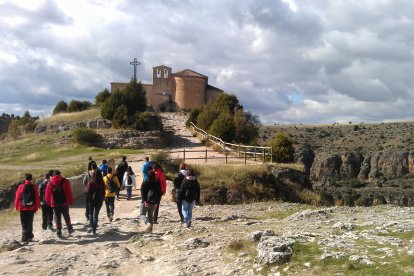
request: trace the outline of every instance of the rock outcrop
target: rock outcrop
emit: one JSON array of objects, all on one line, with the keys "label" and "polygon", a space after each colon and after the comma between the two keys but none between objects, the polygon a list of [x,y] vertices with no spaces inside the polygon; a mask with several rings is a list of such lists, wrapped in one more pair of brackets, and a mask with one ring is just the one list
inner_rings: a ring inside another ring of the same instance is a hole
[{"label": "rock outcrop", "polygon": [[75,122],[71,123],[72,122],[64,122],[53,124],[38,124],[35,129],[34,132],[37,134],[45,132],[55,132],[66,131],[71,130],[77,128],[82,128],[103,129],[107,129],[112,127],[112,125],[111,121],[104,119],[99,118],[101,119],[82,120],[84,121]]}]

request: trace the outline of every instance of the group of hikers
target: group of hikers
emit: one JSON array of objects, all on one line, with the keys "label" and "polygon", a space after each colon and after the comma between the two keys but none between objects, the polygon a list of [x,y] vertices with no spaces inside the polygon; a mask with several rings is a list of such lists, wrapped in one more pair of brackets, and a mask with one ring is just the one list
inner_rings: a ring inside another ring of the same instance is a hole
[{"label": "group of hikers", "polygon": [[[53,224],[54,218],[57,238],[62,238],[62,215],[65,221],[69,235],[75,231],[71,223],[69,208],[74,202],[70,183],[67,178],[62,177],[60,170],[49,170],[38,185],[33,184],[33,175],[26,173],[24,182],[17,187],[14,203],[16,210],[20,210],[20,217],[22,228],[22,242],[27,243],[33,239],[33,221],[35,212],[41,207],[42,213],[42,229],[54,231]],[[132,187],[136,188],[136,177],[132,169],[128,164],[125,155],[115,169],[109,166],[106,159],[99,166],[90,156],[88,162],[88,169],[83,179],[85,198],[85,216],[88,223],[86,232],[96,234],[99,214],[104,201],[106,207],[106,211],[109,222],[113,221],[115,209],[115,199],[120,201],[120,191],[125,188],[127,201],[132,199]],[[146,156],[142,169],[143,180],[141,187],[140,217],[148,226],[145,231],[149,233],[153,233],[153,225],[158,223],[158,216],[161,199],[167,192],[166,176],[159,163],[150,161]],[[186,227],[191,227],[192,219],[192,211],[195,204],[200,202],[200,186],[192,171],[185,163],[181,163],[177,174],[174,180],[173,199],[176,203],[181,223],[185,223]]]}]

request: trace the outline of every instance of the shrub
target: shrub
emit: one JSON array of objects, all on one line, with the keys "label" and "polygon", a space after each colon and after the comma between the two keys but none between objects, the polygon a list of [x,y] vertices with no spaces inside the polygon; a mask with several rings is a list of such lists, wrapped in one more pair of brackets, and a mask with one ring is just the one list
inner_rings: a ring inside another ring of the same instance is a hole
[{"label": "shrub", "polygon": [[133,78],[124,90],[118,90],[110,94],[103,104],[101,110],[101,114],[103,118],[116,121],[115,124],[119,127],[130,127],[134,121],[132,117],[135,116],[136,112],[144,112],[146,109],[146,104],[145,91],[141,83],[137,83]]},{"label": "shrub", "polygon": [[211,134],[220,138],[225,141],[230,142],[234,140],[235,136],[235,128],[233,119],[229,112],[224,112],[219,115],[219,116],[214,122],[210,128],[209,131]]},{"label": "shrub", "polygon": [[98,106],[102,106],[102,105],[110,96],[111,95],[107,88],[105,88],[105,89],[98,93],[95,97],[95,104]]},{"label": "shrub", "polygon": [[252,115],[250,112],[244,112],[241,108],[235,112],[234,117],[235,136],[234,140],[240,143],[245,143],[245,144],[253,142],[259,136],[259,132],[260,122],[257,116]]},{"label": "shrub", "polygon": [[206,105],[208,106],[204,106],[202,110],[197,117],[197,127],[202,128],[200,129],[208,130],[210,127],[218,117],[219,116],[219,112],[212,106],[210,105]]},{"label": "shrub", "polygon": [[62,100],[58,102],[55,107],[53,111],[53,115],[58,114],[56,113],[61,113],[69,111],[68,110],[68,104],[64,101]]},{"label": "shrub", "polygon": [[85,101],[72,100],[69,104],[67,110],[67,111],[71,113],[72,112],[77,112],[86,110],[93,104],[89,103],[91,102]]},{"label": "shrub", "polygon": [[189,127],[191,122],[195,124],[196,126],[197,124],[197,120],[198,116],[201,112],[203,110],[202,106],[201,108],[196,108],[191,111],[188,118],[186,122],[186,126]]},{"label": "shrub", "polygon": [[282,163],[288,163],[293,161],[294,157],[294,152],[293,143],[288,136],[287,137],[284,133],[278,132],[280,133],[277,133],[270,146],[272,147],[273,153],[273,159],[275,162]]},{"label": "shrub", "polygon": [[144,130],[148,131],[153,130],[157,130],[162,129],[163,126],[160,118],[152,113],[148,112],[144,112],[140,113],[141,112],[136,112],[132,118],[132,122],[129,123],[130,126],[137,130]]},{"label": "shrub", "polygon": [[72,141],[73,141],[81,145],[90,146],[94,145],[98,143],[100,139],[100,135],[96,133],[96,131],[92,129],[82,128],[78,128],[72,132]]}]

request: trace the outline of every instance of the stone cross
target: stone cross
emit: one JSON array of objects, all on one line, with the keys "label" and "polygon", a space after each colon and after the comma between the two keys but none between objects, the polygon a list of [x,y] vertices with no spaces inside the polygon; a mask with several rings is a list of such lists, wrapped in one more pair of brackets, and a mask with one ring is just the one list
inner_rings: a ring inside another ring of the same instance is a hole
[{"label": "stone cross", "polygon": [[133,58],[135,59],[131,62],[129,63],[134,66],[134,80],[137,80],[136,75],[137,70],[137,66],[141,64],[141,63],[137,61],[137,58]]}]

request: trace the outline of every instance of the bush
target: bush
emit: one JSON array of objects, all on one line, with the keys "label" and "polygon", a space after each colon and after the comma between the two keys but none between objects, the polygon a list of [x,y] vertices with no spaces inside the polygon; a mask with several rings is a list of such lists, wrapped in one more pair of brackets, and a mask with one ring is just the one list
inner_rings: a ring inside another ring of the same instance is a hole
[{"label": "bush", "polygon": [[77,112],[86,110],[91,107],[92,104],[90,102],[86,101],[81,102],[81,101],[76,100],[72,100],[69,104],[67,110],[69,113],[73,112]]},{"label": "bush", "polygon": [[133,78],[124,90],[118,90],[110,94],[103,104],[101,110],[101,114],[103,118],[110,120],[115,120],[115,124],[119,127],[131,127],[134,121],[133,118],[137,112],[144,112],[146,109],[146,104],[145,91],[141,83],[137,83]]},{"label": "bush", "polygon": [[102,106],[102,105],[110,96],[111,95],[107,88],[104,89],[104,90],[98,93],[95,97],[95,104],[98,106]]},{"label": "bush", "polygon": [[286,163],[293,162],[294,156],[294,152],[293,143],[288,136],[287,137],[284,133],[278,132],[280,133],[277,133],[270,146],[272,147],[273,153],[273,160],[278,163]]},{"label": "bush", "polygon": [[234,117],[235,136],[234,140],[240,143],[248,144],[254,142],[259,135],[260,122],[257,116],[252,115],[250,112],[244,112],[241,108],[235,112]]},{"label": "bush", "polygon": [[91,129],[83,128],[78,128],[72,132],[72,141],[81,145],[90,146],[96,145],[99,141],[101,137],[99,134],[97,134],[95,130]]},{"label": "bush", "polygon": [[210,134],[211,134],[220,138],[225,141],[230,142],[234,141],[235,128],[233,119],[229,112],[224,112],[219,115],[219,116],[214,122],[210,128],[209,130]]},{"label": "bush", "polygon": [[130,126],[137,130],[149,131],[154,130],[159,130],[163,127],[161,119],[157,116],[152,113],[148,112],[144,112],[140,113],[141,112],[136,112],[132,118],[132,122],[129,123]]},{"label": "bush", "polygon": [[58,113],[63,113],[68,111],[68,104],[64,101],[62,100],[58,102],[55,107],[53,111],[53,115],[54,115]]},{"label": "bush", "polygon": [[193,109],[190,113],[187,121],[186,122],[186,126],[189,127],[191,122],[195,124],[196,126],[197,124],[197,120],[198,116],[201,112],[204,109],[202,108],[197,108]]}]

